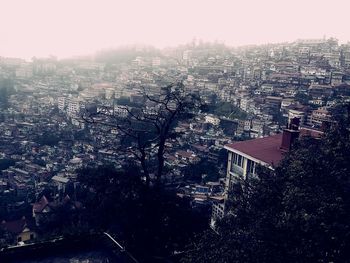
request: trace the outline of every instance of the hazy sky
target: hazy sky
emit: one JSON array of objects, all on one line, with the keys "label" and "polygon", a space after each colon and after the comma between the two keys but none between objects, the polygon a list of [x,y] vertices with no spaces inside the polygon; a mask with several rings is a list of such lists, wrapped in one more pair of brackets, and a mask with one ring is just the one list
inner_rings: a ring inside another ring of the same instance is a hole
[{"label": "hazy sky", "polygon": [[172,46],[190,41],[194,38],[212,41],[217,40],[222,41],[229,45],[235,45],[254,44],[292,41],[298,38],[321,38],[325,35],[336,37],[342,42],[350,41],[350,24],[349,20],[350,0],[213,0],[69,0],[0,0],[0,56],[11,56],[29,58],[33,56],[45,56],[52,54],[61,58],[76,55],[87,54],[105,48],[115,47],[119,45],[138,43],[151,44],[159,47]]}]

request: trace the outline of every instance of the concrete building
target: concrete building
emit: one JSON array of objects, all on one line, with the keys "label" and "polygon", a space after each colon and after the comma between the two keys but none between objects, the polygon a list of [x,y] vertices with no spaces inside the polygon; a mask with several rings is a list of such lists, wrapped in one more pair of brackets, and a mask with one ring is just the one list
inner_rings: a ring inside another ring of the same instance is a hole
[{"label": "concrete building", "polygon": [[316,110],[312,111],[311,115],[309,119],[309,125],[314,126],[316,126],[321,127],[323,123],[329,121],[331,117],[331,116],[328,110],[324,107],[323,107]]},{"label": "concrete building", "polygon": [[213,124],[211,125],[218,126],[220,123],[220,119],[216,117],[211,115],[207,115],[206,117],[205,115],[205,122],[208,123]]},{"label": "concrete building", "polygon": [[[305,135],[307,134],[316,137],[320,136],[322,132],[311,130],[299,129],[300,119],[294,117],[290,122],[287,128],[282,133],[262,138],[238,142],[226,145],[224,147],[228,152],[227,169],[225,187],[225,199],[227,199],[233,184],[251,177],[257,176],[257,166],[261,165],[272,170],[278,165],[285,155],[291,148],[293,143],[298,139],[299,135]],[[214,204],[211,222],[211,226],[215,227],[216,218],[222,218],[225,214],[225,202]]]},{"label": "concrete building", "polygon": [[37,234],[33,231],[34,227],[29,220],[28,220],[24,217],[18,220],[9,221],[5,221],[5,220],[1,222],[0,227],[1,228],[6,232],[10,233],[14,238],[14,244],[24,244],[21,242],[27,242],[32,240],[36,238]]},{"label": "concrete building", "polygon": [[64,111],[66,106],[66,98],[64,97],[58,97],[58,106],[59,110]]},{"label": "concrete building", "polygon": [[288,112],[288,121],[289,123],[292,119],[297,118],[301,119],[300,120],[300,123],[305,123],[306,119],[306,114],[305,112],[301,110],[289,109]]},{"label": "concrete building", "polygon": [[72,99],[68,101],[67,106],[67,115],[71,117],[77,116],[80,111],[81,103],[79,100],[75,99]]}]

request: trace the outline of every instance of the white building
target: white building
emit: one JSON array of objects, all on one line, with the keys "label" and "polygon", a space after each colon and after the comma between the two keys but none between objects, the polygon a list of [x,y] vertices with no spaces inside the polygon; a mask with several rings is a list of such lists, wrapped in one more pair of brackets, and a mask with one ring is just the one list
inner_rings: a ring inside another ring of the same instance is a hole
[{"label": "white building", "polygon": [[64,97],[58,97],[58,106],[59,110],[64,111],[66,106],[66,98]]},{"label": "white building", "polygon": [[75,99],[72,99],[68,101],[67,106],[67,115],[71,117],[74,117],[78,115],[80,111],[81,103],[79,100]]},{"label": "white building", "polygon": [[217,126],[220,124],[220,119],[212,115],[208,115],[206,116],[205,117],[205,122]]},{"label": "white building", "polygon": [[128,116],[128,112],[126,108],[125,107],[115,106],[114,109],[114,115],[119,117],[123,117],[124,118]]},{"label": "white building", "polygon": [[298,118],[300,119],[300,123],[305,123],[305,112],[303,111],[298,110],[294,110],[290,109],[288,112],[288,122],[290,122],[290,120],[294,118]]}]

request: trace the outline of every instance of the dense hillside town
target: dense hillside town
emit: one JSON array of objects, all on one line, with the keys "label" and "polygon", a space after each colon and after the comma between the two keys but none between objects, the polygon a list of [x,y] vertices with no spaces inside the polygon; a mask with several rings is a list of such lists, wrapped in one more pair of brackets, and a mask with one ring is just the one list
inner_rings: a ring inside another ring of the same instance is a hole
[{"label": "dense hillside town", "polygon": [[[174,48],[158,50],[151,47],[137,46],[125,49],[101,51],[93,56],[59,60],[54,57],[44,58],[33,58],[30,62],[16,58],[0,57],[0,234],[0,247],[22,245],[50,237],[50,220],[63,210],[73,218],[86,211],[87,204],[83,192],[87,189],[85,183],[80,181],[82,171],[108,165],[120,170],[131,165],[142,171],[142,161],[132,150],[136,142],[121,139],[127,134],[119,125],[126,122],[137,113],[142,112],[144,120],[160,112],[165,88],[181,86],[185,94],[191,94],[200,100],[200,106],[188,110],[191,116],[178,119],[171,124],[174,136],[166,134],[162,151],[165,162],[160,184],[180,198],[188,201],[192,210],[203,214],[206,224],[215,228],[215,219],[224,217],[229,187],[236,174],[244,178],[254,173],[257,165],[267,166],[273,170],[289,150],[294,139],[303,136],[321,137],[329,123],[335,122],[331,110],[338,104],[350,102],[350,44],[339,45],[337,39],[301,39],[291,43],[272,44],[231,48],[219,43],[204,43],[196,41]],[[147,172],[151,184],[156,185],[157,173],[151,162],[157,155],[155,148],[160,146],[155,143],[147,146],[147,156],[144,160],[152,164]],[[178,108],[168,100],[165,106],[170,112]],[[92,112],[96,117],[92,122],[86,115]],[[141,175],[143,181],[148,179]]]}]

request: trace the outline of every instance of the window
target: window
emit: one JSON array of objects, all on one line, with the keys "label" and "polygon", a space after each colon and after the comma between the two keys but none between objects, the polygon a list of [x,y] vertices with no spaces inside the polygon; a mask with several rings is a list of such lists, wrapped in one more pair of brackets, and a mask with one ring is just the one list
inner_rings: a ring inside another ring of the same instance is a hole
[{"label": "window", "polygon": [[254,161],[250,160],[248,160],[247,163],[247,173],[253,174],[255,173],[255,169],[256,163]]},{"label": "window", "polygon": [[232,160],[232,164],[242,167],[243,167],[243,156],[239,155],[235,153],[233,153]]}]

